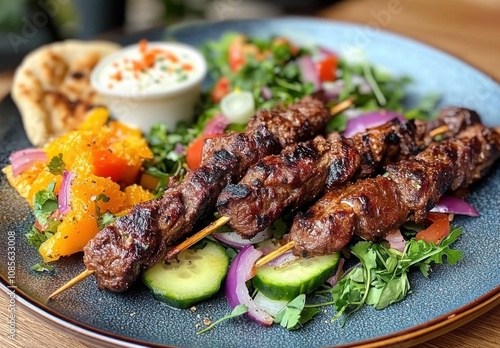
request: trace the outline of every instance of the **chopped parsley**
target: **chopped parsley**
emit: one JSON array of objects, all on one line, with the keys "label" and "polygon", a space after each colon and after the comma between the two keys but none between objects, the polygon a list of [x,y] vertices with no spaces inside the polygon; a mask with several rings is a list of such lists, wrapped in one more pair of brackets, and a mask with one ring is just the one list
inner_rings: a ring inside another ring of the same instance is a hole
[{"label": "chopped parsley", "polygon": [[197,332],[198,335],[201,334],[205,333],[209,331],[215,327],[217,325],[222,322],[242,315],[248,312],[248,308],[246,305],[240,304],[235,307],[230,314],[224,316],[213,323],[204,329]]},{"label": "chopped parsley", "polygon": [[57,229],[57,227],[60,223],[60,221],[55,221],[54,219],[53,224],[55,224],[55,228],[50,231],[46,230],[42,232],[34,225],[32,225],[30,231],[24,235],[27,239],[30,246],[31,245],[38,249],[39,248],[41,244],[54,235],[54,234]]},{"label": "chopped parsley", "polygon": [[116,216],[108,211],[102,213],[98,204],[99,201],[105,202],[109,202],[110,198],[103,193],[101,193],[96,197],[94,201],[95,203],[95,209],[97,216],[97,222],[99,229],[103,229],[104,228],[110,224],[113,223],[116,218]]},{"label": "chopped parsley", "polygon": [[438,245],[429,244],[422,240],[417,241],[413,239],[407,242],[405,249],[403,253],[389,247],[384,243],[379,244],[366,241],[359,242],[351,247],[351,252],[360,260],[360,264],[347,273],[334,287],[327,291],[331,293],[332,301],[322,305],[333,304],[337,313],[334,319],[338,319],[344,314],[344,323],[348,316],[358,310],[364,305],[370,305],[377,309],[382,309],[405,298],[411,289],[408,278],[408,271],[413,268],[419,269],[425,277],[429,277],[431,264],[442,264],[445,260],[450,264],[456,264],[462,257],[462,251],[451,249],[450,245],[457,240],[462,233],[462,229],[453,227],[449,235],[442,240]]},{"label": "chopped parsley", "polygon": [[49,218],[58,208],[58,201],[57,197],[54,192],[55,182],[51,182],[47,188],[36,193],[34,199],[34,214],[39,223],[43,226],[49,224]]},{"label": "chopped parsley", "polygon": [[159,181],[155,189],[156,195],[161,195],[166,187],[170,176],[176,177],[181,180],[186,172],[185,165],[185,147],[201,132],[187,127],[187,124],[180,122],[174,130],[169,130],[165,124],[158,124],[154,125],[146,136],[147,141],[150,148],[153,153],[154,158],[144,163],[145,172]]},{"label": "chopped parsley", "polygon": [[54,266],[44,262],[40,262],[31,267],[32,270],[36,272],[40,272],[41,273],[46,272],[50,273],[50,272],[54,271]]},{"label": "chopped parsley", "polygon": [[289,330],[294,330],[298,329],[302,325],[311,320],[315,316],[321,312],[318,309],[313,307],[305,307],[306,295],[302,293],[290,302],[278,313],[275,318],[275,323],[279,323],[283,327]]},{"label": "chopped parsley", "polygon": [[99,229],[102,229],[111,224],[116,220],[117,216],[114,215],[109,212],[105,212],[99,216],[97,221]]},{"label": "chopped parsley", "polygon": [[55,175],[62,175],[65,169],[65,164],[63,161],[63,157],[62,153],[60,153],[56,156],[52,157],[48,165],[47,165],[50,172],[51,173]]}]

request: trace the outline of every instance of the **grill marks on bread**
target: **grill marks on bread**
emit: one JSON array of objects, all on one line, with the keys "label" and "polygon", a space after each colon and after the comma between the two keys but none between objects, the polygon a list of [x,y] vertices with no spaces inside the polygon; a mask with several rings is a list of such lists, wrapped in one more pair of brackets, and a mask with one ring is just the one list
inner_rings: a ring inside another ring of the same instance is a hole
[{"label": "grill marks on bread", "polygon": [[37,146],[43,145],[53,137],[59,136],[78,127],[83,120],[88,110],[95,106],[104,104],[104,100],[92,87],[90,83],[90,73],[101,58],[117,50],[119,46],[113,43],[94,41],[88,42],[69,40],[43,46],[28,55],[16,71],[13,82],[12,93],[13,98],[21,114],[26,133],[31,142]]}]

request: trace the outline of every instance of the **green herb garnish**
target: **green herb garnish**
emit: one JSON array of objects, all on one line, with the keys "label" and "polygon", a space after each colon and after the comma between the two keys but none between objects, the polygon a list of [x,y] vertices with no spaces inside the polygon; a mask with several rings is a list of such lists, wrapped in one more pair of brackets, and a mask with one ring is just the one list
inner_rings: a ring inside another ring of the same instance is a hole
[{"label": "green herb garnish", "polygon": [[62,153],[60,153],[56,156],[52,157],[48,165],[47,165],[50,172],[51,173],[55,175],[62,175],[64,171],[65,167],[65,163],[63,161],[63,157]]},{"label": "green herb garnish", "polygon": [[275,323],[279,323],[283,327],[289,330],[293,330],[297,329],[311,319],[320,312],[317,308],[305,307],[305,302],[306,298],[305,294],[301,294],[294,299],[290,302],[276,315],[275,319]]},{"label": "green herb garnish", "polygon": [[47,188],[36,193],[34,199],[34,214],[36,218],[41,225],[45,225],[49,223],[48,219],[52,214],[52,213],[58,209],[58,201],[57,197],[54,192],[55,182],[51,182]]},{"label": "green herb garnish", "polygon": [[462,252],[449,247],[462,233],[462,229],[453,227],[451,233],[437,245],[429,244],[422,240],[417,241],[412,239],[408,242],[403,253],[389,247],[385,244],[376,244],[365,241],[359,242],[351,247],[351,251],[361,262],[359,266],[354,268],[346,275],[330,290],[333,301],[326,304],[333,304],[337,313],[334,319],[338,319],[344,314],[344,323],[348,316],[358,310],[365,304],[370,305],[378,309],[382,309],[405,298],[410,290],[408,275],[410,268],[418,268],[425,277],[429,276],[431,263],[442,264],[446,258],[447,263],[454,264],[462,258]]},{"label": "green herb garnish", "polygon": [[100,193],[95,199],[95,209],[97,216],[97,222],[99,229],[102,229],[114,222],[114,221],[117,217],[109,212],[110,211],[105,212],[101,212],[100,208],[98,204],[99,201],[107,202],[111,199],[103,193]]},{"label": "green herb garnish", "polygon": [[242,315],[248,312],[248,308],[246,305],[240,304],[235,307],[230,314],[226,315],[214,322],[209,326],[204,329],[197,332],[198,336],[200,334],[206,333],[212,329],[217,325],[222,322]]},{"label": "green herb garnish", "polygon": [[158,196],[162,194],[168,183],[168,179],[171,175],[181,180],[186,171],[184,167],[185,163],[185,148],[189,142],[193,140],[198,133],[195,130],[189,129],[185,123],[179,123],[174,130],[168,130],[164,124],[157,124],[152,127],[149,133],[146,137],[150,148],[154,156],[152,160],[146,162],[144,165],[147,174],[159,180],[155,191]]},{"label": "green herb garnish", "polygon": [[51,272],[54,270],[54,266],[44,262],[41,262],[36,264],[31,267],[32,270],[38,272]]},{"label": "green herb garnish", "polygon": [[[30,231],[24,235],[27,239],[30,246],[31,245],[38,249],[43,242],[44,242],[51,237],[52,237],[55,232],[44,231],[44,232],[40,231],[36,226],[32,225]],[[57,221],[57,226],[60,222],[61,221]]]}]

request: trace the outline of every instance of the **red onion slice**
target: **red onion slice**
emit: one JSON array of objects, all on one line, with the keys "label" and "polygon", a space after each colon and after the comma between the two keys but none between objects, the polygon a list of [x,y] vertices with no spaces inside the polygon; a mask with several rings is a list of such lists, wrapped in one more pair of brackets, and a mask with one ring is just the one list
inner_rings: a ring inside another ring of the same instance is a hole
[{"label": "red onion slice", "polygon": [[257,292],[254,298],[254,301],[257,306],[269,314],[274,317],[290,302],[288,301],[278,300],[274,300],[267,297],[259,291],[260,292]]},{"label": "red onion slice", "polygon": [[262,86],[261,89],[261,93],[262,97],[266,100],[268,100],[272,98],[272,93],[271,89],[267,86]]},{"label": "red onion slice", "polygon": [[212,117],[213,118],[209,120],[204,129],[203,132],[204,135],[218,135],[223,134],[225,130],[230,123],[227,117],[222,113],[218,113]]},{"label": "red onion slice", "polygon": [[476,217],[480,216],[479,212],[473,207],[468,203],[462,199],[451,196],[443,196],[438,202],[435,207],[430,212],[443,213],[465,215],[469,216]]},{"label": "red onion slice", "polygon": [[60,188],[58,195],[58,202],[59,212],[64,215],[68,213],[71,209],[69,202],[70,202],[71,188],[71,184],[75,176],[72,172],[65,170],[62,175],[62,178]]},{"label": "red onion slice", "polygon": [[318,74],[316,70],[316,67],[311,57],[312,56],[301,56],[297,61],[300,69],[301,75],[301,79],[303,83],[309,83],[309,82],[313,84],[314,88],[313,92],[318,91],[321,87],[321,86]]},{"label": "red onion slice", "polygon": [[250,239],[246,239],[242,238],[239,234],[235,232],[231,232],[213,233],[212,236],[219,241],[228,246],[237,249],[241,249],[247,245],[252,244],[258,243],[271,238],[273,234],[269,229],[265,229]]},{"label": "red onion slice", "polygon": [[362,115],[363,113],[363,111],[359,109],[353,108],[352,109],[348,109],[343,112],[343,113],[348,120],[353,119]]},{"label": "red onion slice", "polygon": [[44,151],[40,149],[36,148],[27,148],[25,149],[16,151],[11,153],[10,157],[9,155],[9,160],[11,161],[15,159],[26,155],[35,154],[44,153]]},{"label": "red onion slice", "polygon": [[180,143],[176,143],[174,149],[176,153],[180,155],[184,154],[184,145],[183,145]]},{"label": "red onion slice", "polygon": [[334,80],[336,81],[330,82],[330,81],[322,83],[322,88],[324,93],[327,98],[332,99],[337,98],[342,91],[345,87],[345,81],[341,79]]},{"label": "red onion slice", "polygon": [[385,240],[389,242],[390,247],[397,250],[401,252],[403,252],[406,245],[406,241],[402,235],[399,229],[398,229],[385,236]]},{"label": "red onion slice", "polygon": [[15,177],[31,167],[34,163],[39,162],[46,162],[48,159],[47,154],[43,150],[32,148],[21,150],[12,153],[9,157],[9,159],[12,165],[12,170],[14,178]]},{"label": "red onion slice", "polygon": [[332,287],[335,286],[335,285],[341,277],[344,263],[345,263],[345,259],[344,258],[340,258],[339,263],[338,262],[336,273],[331,277],[327,280],[327,283],[331,285]]},{"label": "red onion slice", "polygon": [[265,311],[258,307],[250,296],[246,283],[249,280],[254,276],[254,263],[262,256],[262,252],[255,249],[252,245],[248,245],[241,250],[232,262],[229,268],[225,286],[225,295],[231,307],[234,308],[239,304],[243,304],[248,307],[247,315],[254,321],[263,326],[271,326],[275,319]]},{"label": "red onion slice", "polygon": [[346,137],[350,137],[357,133],[363,132],[370,128],[378,126],[388,122],[393,119],[396,118],[403,122],[407,121],[406,120],[403,115],[395,112],[384,110],[377,111],[366,113],[359,116],[348,121],[346,129],[343,135]]}]

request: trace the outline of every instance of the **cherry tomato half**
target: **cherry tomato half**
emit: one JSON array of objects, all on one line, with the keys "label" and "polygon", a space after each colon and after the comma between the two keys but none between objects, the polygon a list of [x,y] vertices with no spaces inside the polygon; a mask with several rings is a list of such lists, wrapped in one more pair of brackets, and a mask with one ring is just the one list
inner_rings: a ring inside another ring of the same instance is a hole
[{"label": "cherry tomato half", "polygon": [[213,102],[215,103],[219,103],[222,98],[226,95],[230,93],[231,89],[230,88],[230,80],[226,77],[221,77],[216,83],[211,93],[211,97]]},{"label": "cherry tomato half", "polygon": [[201,166],[201,162],[202,156],[204,143],[206,139],[218,137],[220,135],[213,135],[207,134],[209,135],[202,135],[197,138],[191,142],[188,146],[186,150],[186,161],[190,169],[193,170]]},{"label": "cherry tomato half", "polygon": [[336,73],[338,61],[337,57],[333,55],[329,55],[327,56],[317,63],[317,69],[319,77],[322,82],[330,81],[334,81],[336,78]]},{"label": "cherry tomato half", "polygon": [[428,221],[431,223],[429,227],[417,233],[414,240],[423,240],[428,243],[433,243],[437,245],[440,241],[450,233],[450,223],[448,218],[448,214],[436,213],[429,213],[427,216]]}]

